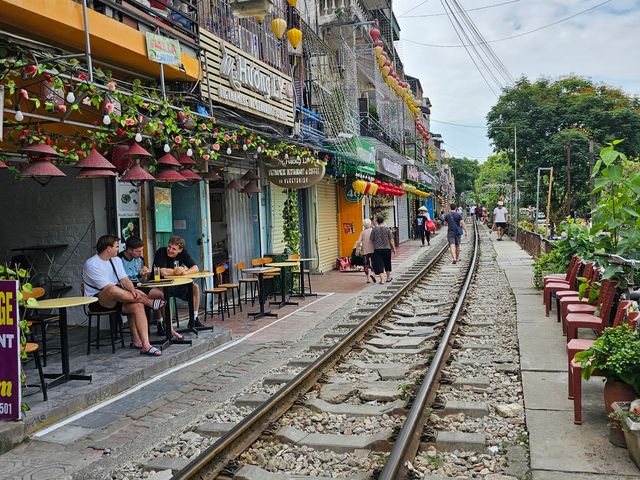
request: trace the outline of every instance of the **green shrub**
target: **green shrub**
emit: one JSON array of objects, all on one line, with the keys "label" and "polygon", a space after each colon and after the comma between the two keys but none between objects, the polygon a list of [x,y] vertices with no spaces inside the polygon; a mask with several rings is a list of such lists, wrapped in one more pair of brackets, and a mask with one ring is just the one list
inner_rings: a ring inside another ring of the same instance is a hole
[{"label": "green shrub", "polygon": [[546,275],[566,272],[569,261],[566,257],[563,252],[554,249],[550,253],[544,254],[537,259],[534,263],[534,277],[533,281],[534,285],[537,289],[541,289],[544,287],[543,280],[544,276]]}]

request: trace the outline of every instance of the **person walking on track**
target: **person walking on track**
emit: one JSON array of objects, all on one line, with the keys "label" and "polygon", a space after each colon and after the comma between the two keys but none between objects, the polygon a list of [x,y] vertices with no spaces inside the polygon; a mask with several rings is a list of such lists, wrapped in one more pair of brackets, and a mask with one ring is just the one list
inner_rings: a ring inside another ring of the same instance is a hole
[{"label": "person walking on track", "polygon": [[447,237],[452,258],[452,263],[455,264],[460,260],[460,240],[462,235],[467,233],[466,226],[460,213],[456,209],[456,205],[452,203],[450,206],[450,210],[445,216],[445,222],[448,228],[447,233]]},{"label": "person walking on track", "polygon": [[363,230],[356,244],[356,251],[364,256],[364,272],[367,279],[367,283],[376,282],[376,278],[372,270],[371,260],[374,252],[374,246],[371,239],[372,227],[372,221],[366,217],[363,221]]},{"label": "person walking on track", "polygon": [[507,210],[504,206],[503,201],[498,201],[497,206],[494,210],[493,215],[493,228],[496,229],[497,228],[498,241],[502,241],[507,225],[509,221],[509,215]]},{"label": "person walking on track", "polygon": [[427,209],[425,206],[421,206],[418,210],[418,212],[415,223],[418,236],[421,240],[423,247],[425,244],[425,237],[426,239],[427,245],[430,245],[430,237],[431,235],[429,230],[427,227],[427,222],[431,220]]},{"label": "person walking on track", "polygon": [[372,229],[371,240],[374,246],[373,261],[373,267],[375,274],[379,276],[381,285],[385,283],[385,278],[384,274],[386,271],[386,281],[392,281],[391,270],[392,272],[391,259],[391,254],[396,252],[392,231],[384,224],[385,218],[381,214],[376,217],[377,226]]}]

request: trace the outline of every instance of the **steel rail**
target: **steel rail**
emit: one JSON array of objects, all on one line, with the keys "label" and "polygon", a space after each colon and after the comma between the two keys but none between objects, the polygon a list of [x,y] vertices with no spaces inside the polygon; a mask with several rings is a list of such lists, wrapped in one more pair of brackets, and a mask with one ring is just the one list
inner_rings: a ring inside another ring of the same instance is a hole
[{"label": "steel rail", "polygon": [[429,262],[409,281],[356,327],[315,361],[230,430],[172,477],[172,480],[209,479],[221,471],[227,463],[238,455],[257,439],[269,425],[290,409],[297,399],[303,395],[318,381],[322,374],[333,366],[337,361],[351,350],[352,345],[360,340],[378,320],[390,311],[400,299],[426,275],[447,251],[449,247],[446,243]]},{"label": "steel rail", "polygon": [[452,334],[456,326],[477,266],[479,241],[479,233],[477,224],[474,220],[474,242],[473,255],[460,295],[450,316],[447,326],[421,385],[415,397],[411,408],[382,471],[377,480],[395,480],[406,479],[406,461],[414,458],[419,447],[421,433],[426,423],[426,411],[430,395],[438,385],[436,381],[448,357],[447,351]]}]

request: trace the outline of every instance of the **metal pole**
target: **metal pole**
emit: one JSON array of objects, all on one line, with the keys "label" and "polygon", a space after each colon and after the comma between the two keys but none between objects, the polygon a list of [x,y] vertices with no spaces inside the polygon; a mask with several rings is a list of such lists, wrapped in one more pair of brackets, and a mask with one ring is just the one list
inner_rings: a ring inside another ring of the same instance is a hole
[{"label": "metal pole", "polygon": [[571,197],[571,142],[568,142],[567,159],[567,216],[571,216],[571,202],[572,204]]},{"label": "metal pole", "polygon": [[165,78],[164,75],[164,67],[162,63],[160,65],[160,81],[162,94],[163,100],[166,100]]},{"label": "metal pole", "polygon": [[536,206],[535,211],[534,226],[535,230],[537,230],[538,218],[539,202],[540,180],[540,174],[541,170],[540,166],[537,170],[537,180],[536,201]]},{"label": "metal pole", "polygon": [[514,216],[515,222],[515,238],[517,242],[518,222],[518,195],[517,176],[518,168],[517,145],[517,127],[518,126],[514,125],[514,164],[515,162],[514,170],[514,188],[515,198],[514,202],[515,208]]},{"label": "metal pole", "polygon": [[[594,140],[591,138],[589,138],[589,162],[590,168],[589,172],[590,178],[590,186],[591,192],[593,192],[594,186],[593,170],[594,166]],[[592,193],[590,193],[590,197],[591,209],[592,213],[595,209],[596,203],[595,195]]]},{"label": "metal pole", "polygon": [[550,208],[551,196],[553,177],[553,167],[550,167],[550,172],[549,183],[547,199],[547,235],[545,236],[549,237],[550,232],[549,231],[551,223],[550,214]]},{"label": "metal pole", "polygon": [[82,0],[83,16],[84,27],[85,41],[85,53],[88,72],[90,82],[93,83],[94,80],[93,75],[92,63],[91,48],[90,37],[89,33],[87,5],[87,0]]}]

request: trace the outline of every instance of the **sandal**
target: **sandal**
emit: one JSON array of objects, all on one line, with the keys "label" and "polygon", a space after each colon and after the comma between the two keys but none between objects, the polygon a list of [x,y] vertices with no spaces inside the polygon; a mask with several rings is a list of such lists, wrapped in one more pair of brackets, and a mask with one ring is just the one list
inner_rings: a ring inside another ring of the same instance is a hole
[{"label": "sandal", "polygon": [[372,283],[377,283],[376,277],[372,275],[371,278],[371,280],[374,282]]},{"label": "sandal", "polygon": [[149,350],[140,352],[140,355],[153,356],[153,357],[157,356],[161,356],[162,354],[161,350],[153,346],[151,346]]},{"label": "sandal", "polygon": [[172,333],[172,338],[178,340],[184,340],[184,336],[179,333],[175,332]]},{"label": "sandal", "polygon": [[164,300],[158,299],[154,299],[152,305],[152,309],[153,311],[157,311],[161,309],[165,306],[166,302]]}]

